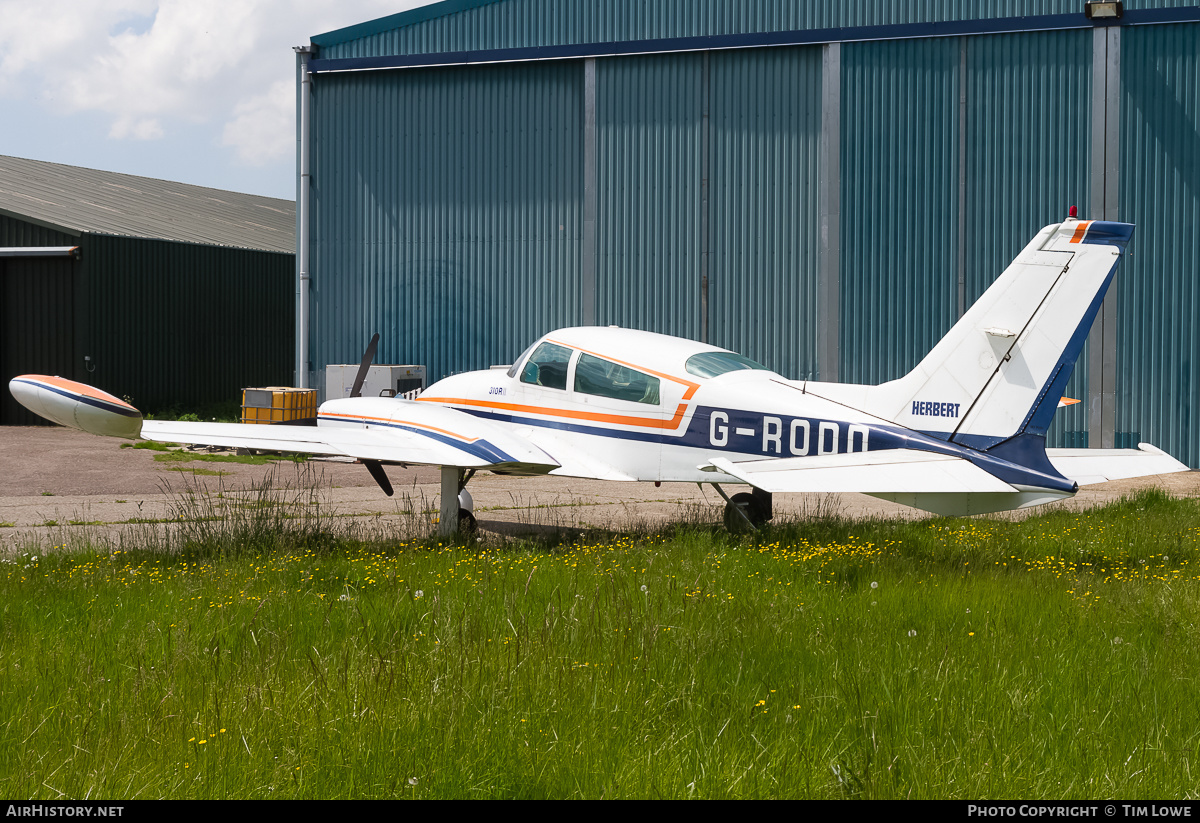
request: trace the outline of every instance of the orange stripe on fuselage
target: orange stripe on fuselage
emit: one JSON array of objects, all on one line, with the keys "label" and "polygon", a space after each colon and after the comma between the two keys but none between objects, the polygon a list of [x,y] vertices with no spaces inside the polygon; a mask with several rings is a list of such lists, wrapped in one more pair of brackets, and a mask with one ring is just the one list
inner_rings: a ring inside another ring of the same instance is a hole
[{"label": "orange stripe on fuselage", "polygon": [[359,420],[406,426],[433,431],[453,437],[472,444],[481,438],[469,437],[447,430],[425,424],[416,423],[411,421],[335,412],[327,412],[325,416],[330,417],[350,418]]},{"label": "orange stripe on fuselage", "polygon": [[596,412],[576,411],[462,398],[427,397],[421,396],[418,401],[432,402],[453,405],[464,405],[556,417],[585,420],[646,428],[673,429],[681,422],[687,408],[687,403],[680,403],[673,417],[668,420],[621,415],[607,414]]},{"label": "orange stripe on fuselage", "polygon": [[1085,221],[1078,224],[1078,225],[1069,242],[1072,243],[1080,243],[1083,239],[1087,232],[1088,228],[1093,221]]},{"label": "orange stripe on fuselage", "polygon": [[112,395],[88,385],[58,377],[39,375],[22,375],[24,379],[36,381],[83,396],[100,400],[132,410],[137,411],[135,407]]}]

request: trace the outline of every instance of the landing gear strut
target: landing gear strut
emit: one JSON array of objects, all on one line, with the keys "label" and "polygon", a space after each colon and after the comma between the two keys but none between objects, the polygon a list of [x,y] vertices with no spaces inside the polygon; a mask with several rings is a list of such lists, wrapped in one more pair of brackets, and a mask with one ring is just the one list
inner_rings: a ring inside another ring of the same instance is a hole
[{"label": "landing gear strut", "polygon": [[755,488],[749,493],[744,492],[729,496],[716,484],[712,485],[726,501],[724,519],[725,527],[732,533],[743,533],[756,530],[773,517],[773,506],[771,493]]},{"label": "landing gear strut", "polygon": [[441,468],[441,488],[438,533],[447,536],[456,534],[473,535],[478,528],[476,519],[473,514],[473,499],[465,487],[476,471],[473,469],[465,473],[461,468],[445,466]]}]

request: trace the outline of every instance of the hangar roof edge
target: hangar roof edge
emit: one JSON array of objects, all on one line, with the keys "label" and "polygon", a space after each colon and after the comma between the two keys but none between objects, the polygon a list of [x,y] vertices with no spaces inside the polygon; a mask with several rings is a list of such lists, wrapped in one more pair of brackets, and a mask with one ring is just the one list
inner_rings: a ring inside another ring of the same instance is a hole
[{"label": "hangar roof edge", "polygon": [[502,0],[443,0],[438,2],[317,35],[310,38],[311,42],[319,47],[341,43],[384,32],[500,2]]},{"label": "hangar roof edge", "polygon": [[[599,44],[639,43],[655,45],[660,41],[730,39],[724,49],[776,43],[756,43],[756,39],[780,33],[826,32],[828,41],[896,39],[887,29],[933,27],[929,32],[902,36],[944,36],[950,30],[965,27],[963,33],[993,33],[997,21],[1040,29],[1196,21],[1197,0],[1126,0],[1122,19],[1089,20],[1084,13],[1082,0],[999,0],[983,5],[970,0],[917,0],[902,4],[852,4],[835,0],[545,0],[446,0],[311,37],[322,70],[356,70],[357,66],[332,67],[332,60],[406,57],[421,65],[420,56],[439,57],[428,65],[506,61],[511,57],[491,52],[512,50],[567,49],[566,55],[551,54],[547,57],[595,56],[584,46]],[[627,51],[619,49],[596,53],[606,57]],[[460,60],[457,56],[478,54],[483,57]]]}]

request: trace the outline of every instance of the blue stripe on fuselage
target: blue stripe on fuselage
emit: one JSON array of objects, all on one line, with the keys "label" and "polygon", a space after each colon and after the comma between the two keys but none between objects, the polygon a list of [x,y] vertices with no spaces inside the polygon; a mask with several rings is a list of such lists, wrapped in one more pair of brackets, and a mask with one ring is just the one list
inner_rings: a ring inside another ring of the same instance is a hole
[{"label": "blue stripe on fuselage", "polygon": [[[463,407],[458,410],[486,419],[615,439],[694,448],[706,454],[721,452],[780,458],[829,455],[864,451],[882,451],[902,448],[963,458],[1007,483],[1074,492],[1075,484],[1064,478],[1047,474],[1038,467],[1025,466],[923,433],[892,425],[828,420],[702,406],[696,408],[683,434],[632,431],[587,425],[567,420],[548,420]],[[737,434],[739,428],[749,433]]]}]

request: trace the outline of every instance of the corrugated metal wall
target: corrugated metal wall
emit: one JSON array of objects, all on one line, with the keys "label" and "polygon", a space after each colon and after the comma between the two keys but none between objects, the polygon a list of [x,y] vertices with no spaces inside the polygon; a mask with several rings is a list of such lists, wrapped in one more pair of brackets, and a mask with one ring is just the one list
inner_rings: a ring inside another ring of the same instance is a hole
[{"label": "corrugated metal wall", "polygon": [[7,247],[51,246],[67,246],[78,245],[79,235],[49,228],[26,221],[0,214],[0,246]]},{"label": "corrugated metal wall", "polygon": [[[434,377],[509,360],[542,332],[581,322],[583,68],[579,62],[478,69],[433,69],[376,75],[348,74],[321,77],[315,94],[313,360],[318,372],[331,362],[356,362],[373,330],[381,332],[380,362],[423,362]],[[597,229],[595,321],[695,338],[700,335],[702,255],[708,242],[710,340],[744,351],[789,375],[811,375],[815,370],[816,149],[819,136],[820,48],[801,48],[715,55],[706,81],[703,55],[622,58],[599,62],[596,81]],[[702,239],[703,179],[708,175],[711,239]],[[705,107],[710,108],[707,154],[702,156]]]},{"label": "corrugated metal wall", "polygon": [[1125,29],[1122,33],[1121,57],[1120,218],[1137,224],[1130,255],[1118,276],[1118,346],[1117,447],[1130,447],[1141,441],[1150,441],[1192,466],[1200,466],[1200,306],[1200,48],[1200,24],[1180,24]]},{"label": "corrugated metal wall", "polygon": [[559,63],[550,65],[508,65],[481,70],[453,69],[321,77],[314,93],[314,181],[313,336],[312,359],[319,373],[328,363],[357,363],[373,331],[382,333],[376,362],[427,364],[434,376],[510,361],[532,340],[557,325],[579,323],[579,250],[582,216],[582,64]]},{"label": "corrugated metal wall", "polygon": [[700,271],[702,55],[672,55],[663,57],[635,57],[600,61],[597,68],[598,196],[597,322],[691,337],[699,336]]},{"label": "corrugated metal wall", "polygon": [[[16,375],[30,373],[78,377],[76,370],[79,364],[74,355],[75,309],[74,290],[77,261],[64,257],[0,259],[0,425],[45,425],[46,421],[21,407],[7,389],[8,381]],[[47,244],[47,236],[42,235],[37,244]]]},{"label": "corrugated metal wall", "polygon": [[840,378],[843,382],[875,383],[900,377],[912,368],[948,330],[954,318],[953,288],[956,282],[958,131],[958,39],[945,39],[846,44],[843,48],[841,187],[842,217]]},{"label": "corrugated metal wall", "polygon": [[[1078,205],[1081,216],[1087,216],[1090,201],[1092,32],[1081,29],[965,38],[967,81],[965,235],[964,260],[965,304],[973,303],[1043,226],[1063,220],[1070,205]],[[1047,439],[1054,446],[1087,447],[1087,402],[1058,410]],[[1088,350],[1086,346],[1066,390],[1068,397],[1086,401]]]},{"label": "corrugated metal wall", "polygon": [[[336,36],[314,37],[323,57],[332,58],[429,53],[679,37],[996,18],[1082,12],[1082,0],[998,0],[986,4],[972,0],[867,0],[853,3],[842,0],[582,0],[507,0],[503,2],[448,3],[443,7],[452,13],[440,14],[437,6],[390,18],[345,30]],[[1193,0],[1126,0],[1125,8],[1159,8],[1191,5]]]},{"label": "corrugated metal wall", "polygon": [[78,317],[77,351],[92,358],[94,369],[85,380],[118,396],[128,396],[142,410],[222,402],[240,403],[242,387],[291,384],[291,351],[294,338],[292,306],[294,255],[288,254],[105,235],[84,235],[80,255],[81,280],[77,283],[85,316]]},{"label": "corrugated metal wall", "polygon": [[710,59],[710,107],[708,239],[709,267],[709,343],[739,351],[792,378],[816,376],[819,321],[817,302],[818,203],[817,162],[820,138],[821,46],[806,47],[714,53]]}]

